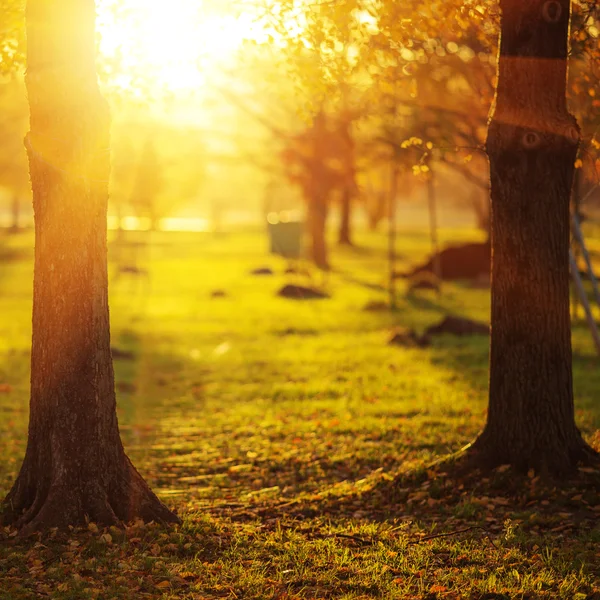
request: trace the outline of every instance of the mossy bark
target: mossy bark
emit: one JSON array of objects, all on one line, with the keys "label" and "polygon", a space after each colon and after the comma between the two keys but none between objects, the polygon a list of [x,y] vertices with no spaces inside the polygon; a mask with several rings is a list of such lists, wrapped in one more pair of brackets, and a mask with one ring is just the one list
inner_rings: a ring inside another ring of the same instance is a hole
[{"label": "mossy bark", "polygon": [[119,434],[110,343],[107,265],[107,213],[109,165],[109,110],[99,91],[95,66],[95,8],[93,0],[29,0],[27,6],[27,85],[30,108],[30,131],[25,141],[29,156],[35,220],[35,247],[30,415],[27,451],[21,470],[3,505],[3,521],[21,529],[23,534],[36,530],[82,524],[88,519],[107,525],[139,518],[173,523],[179,519],[160,502],[127,458]]},{"label": "mossy bark", "polygon": [[501,0],[502,19],[497,91],[487,139],[487,152],[490,161],[492,212],[492,293],[489,404],[487,425],[470,452],[481,464],[491,467],[505,463],[523,470],[534,469],[556,475],[571,473],[579,462],[595,455],[584,441],[574,421],[571,336],[569,309],[569,201],[579,140],[579,129],[566,104],[567,58],[570,12],[570,2],[566,0]]}]

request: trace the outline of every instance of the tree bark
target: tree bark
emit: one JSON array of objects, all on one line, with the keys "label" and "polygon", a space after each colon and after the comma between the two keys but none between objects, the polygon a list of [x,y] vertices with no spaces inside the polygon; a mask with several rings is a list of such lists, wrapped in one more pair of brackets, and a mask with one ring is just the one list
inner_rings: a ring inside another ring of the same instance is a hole
[{"label": "tree bark", "polygon": [[4,502],[4,521],[21,529],[22,534],[41,529],[83,524],[88,519],[106,525],[137,518],[175,522],[179,519],[159,501],[126,456],[119,434],[110,343],[107,265],[107,216],[109,161],[109,110],[99,91],[95,66],[95,9],[94,0],[28,0],[26,17],[28,45],[26,81],[30,106],[30,131],[26,139],[30,164],[35,222],[35,246],[30,415],[27,451],[19,476]]},{"label": "tree bark", "polygon": [[570,10],[570,0],[500,0],[502,14],[498,81],[493,115],[488,129],[487,152],[490,161],[492,212],[492,290],[489,407],[486,428],[472,447],[473,453],[487,468],[509,463],[520,470],[532,469],[552,475],[562,475],[573,471],[578,462],[595,454],[583,441],[574,419],[571,336],[569,313],[569,200],[579,139],[579,129],[566,104],[567,57]]}]

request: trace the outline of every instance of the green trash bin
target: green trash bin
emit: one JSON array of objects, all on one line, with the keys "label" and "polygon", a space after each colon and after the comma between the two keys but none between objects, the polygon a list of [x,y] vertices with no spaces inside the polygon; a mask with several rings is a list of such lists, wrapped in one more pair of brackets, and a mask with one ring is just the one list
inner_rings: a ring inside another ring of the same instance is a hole
[{"label": "green trash bin", "polygon": [[291,260],[296,260],[301,258],[302,252],[302,239],[304,228],[303,222],[298,220],[289,220],[283,215],[275,213],[271,213],[268,217],[267,222],[268,231],[270,242],[270,252]]}]

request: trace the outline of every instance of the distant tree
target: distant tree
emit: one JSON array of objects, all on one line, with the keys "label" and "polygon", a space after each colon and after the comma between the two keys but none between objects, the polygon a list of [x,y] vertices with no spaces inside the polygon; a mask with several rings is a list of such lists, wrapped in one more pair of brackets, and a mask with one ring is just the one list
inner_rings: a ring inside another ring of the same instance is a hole
[{"label": "distant tree", "polygon": [[[370,32],[361,26],[361,17],[366,14],[365,5],[373,5],[369,0],[351,0],[344,2],[279,3],[269,20],[281,36],[287,40],[281,53],[285,58],[289,76],[295,84],[296,100],[300,111],[315,115],[322,114],[327,116],[330,125],[334,124],[339,162],[337,169],[343,176],[335,190],[336,194],[324,194],[329,209],[335,199],[338,203],[340,217],[338,235],[338,242],[343,245],[352,245],[352,215],[358,193],[356,178],[359,169],[355,141],[355,125],[366,112],[363,101],[364,75],[358,56],[363,48],[369,43]],[[302,35],[290,31],[290,23],[296,20],[301,23]]]},{"label": "distant tree", "polygon": [[571,5],[570,0],[500,0],[501,20],[498,79],[493,115],[489,125],[486,149],[490,161],[492,210],[492,292],[489,406],[486,428],[470,449],[473,456],[486,468],[508,463],[521,470],[532,469],[559,476],[573,471],[578,463],[597,458],[596,454],[583,440],[574,420],[571,336],[569,309],[569,202],[580,135],[576,119],[567,109],[567,62]]},{"label": "distant tree", "polygon": [[152,138],[148,138],[145,142],[140,156],[136,171],[136,175],[131,200],[131,204],[138,214],[138,216],[146,216],[150,222],[150,229],[154,231],[157,227],[158,215],[157,199],[162,190],[163,184],[162,166]]},{"label": "distant tree", "polygon": [[[327,219],[332,195],[336,191],[350,199],[354,195],[356,186],[353,169],[347,156],[352,154],[353,145],[349,142],[343,120],[341,128],[323,111],[319,111],[315,116],[310,126],[300,133],[289,138],[282,156],[288,178],[300,186],[307,208],[308,229],[310,236],[310,251],[313,262],[321,269],[329,269],[328,250],[326,236]],[[349,220],[349,213],[345,218]]]},{"label": "distant tree", "polygon": [[355,143],[352,133],[352,115],[346,111],[342,111],[338,118],[337,132],[342,175],[343,175],[340,185],[340,223],[338,239],[339,244],[344,245],[352,245],[352,231],[351,226],[353,201],[357,193],[355,147]]},{"label": "distant tree", "polygon": [[111,166],[109,190],[109,209],[115,210],[117,221],[117,232],[118,240],[122,240],[123,230],[123,220],[126,215],[135,177],[136,168],[134,148],[128,136],[122,136],[116,135],[115,127],[113,126],[111,141]]},{"label": "distant tree", "polygon": [[85,523],[86,518],[106,525],[137,518],[174,522],[179,519],[160,502],[126,456],[119,434],[110,344],[107,281],[107,213],[109,165],[109,109],[99,91],[95,63],[95,3],[91,0],[29,0],[27,4],[27,86],[30,109],[30,130],[26,140],[30,164],[36,227],[29,439],[25,458],[16,482],[3,503],[3,520],[27,533],[34,530]]},{"label": "distant tree", "polygon": [[307,209],[308,230],[310,238],[310,256],[316,266],[322,269],[330,269],[326,237],[326,227],[329,208],[329,201],[330,195],[335,185],[334,174],[327,161],[328,150],[327,145],[328,136],[326,115],[321,111],[315,117],[310,127],[301,133],[291,138],[282,155],[289,179],[300,186]]},{"label": "distant tree", "polygon": [[30,186],[26,152],[23,144],[23,140],[27,127],[28,112],[26,98],[21,79],[11,76],[7,82],[0,85],[0,186],[6,189],[11,197],[11,228],[14,232],[20,228],[20,218],[22,206],[25,198],[30,199]]}]

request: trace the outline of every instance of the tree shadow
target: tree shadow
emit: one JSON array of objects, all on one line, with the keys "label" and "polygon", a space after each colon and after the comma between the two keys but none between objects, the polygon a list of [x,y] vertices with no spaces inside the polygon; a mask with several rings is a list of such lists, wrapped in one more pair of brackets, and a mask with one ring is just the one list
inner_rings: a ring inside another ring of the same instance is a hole
[{"label": "tree shadow", "polygon": [[350,283],[370,290],[377,291],[386,291],[387,287],[381,284],[368,281],[355,276],[350,272],[339,268],[335,268],[331,271],[339,276],[344,282]]},{"label": "tree shadow", "polygon": [[521,543],[542,544],[541,539],[558,550],[568,541],[599,539],[598,516],[600,509],[600,468],[583,470],[562,481],[544,481],[539,477],[515,472],[502,466],[490,473],[465,469],[464,462],[448,462],[391,476],[374,471],[367,485],[364,479],[351,482],[340,492],[332,491],[271,504],[267,503],[232,510],[216,508],[216,512],[241,521],[258,517],[298,523],[310,519],[339,524],[355,520],[402,526],[403,531],[416,543],[468,533],[480,537],[482,532],[494,541],[506,534],[507,528],[517,530]]}]

